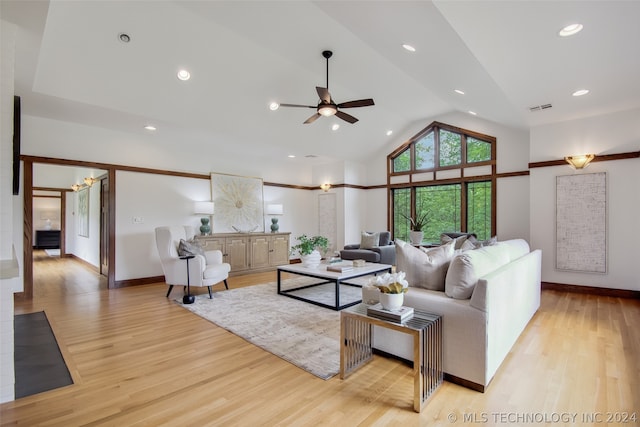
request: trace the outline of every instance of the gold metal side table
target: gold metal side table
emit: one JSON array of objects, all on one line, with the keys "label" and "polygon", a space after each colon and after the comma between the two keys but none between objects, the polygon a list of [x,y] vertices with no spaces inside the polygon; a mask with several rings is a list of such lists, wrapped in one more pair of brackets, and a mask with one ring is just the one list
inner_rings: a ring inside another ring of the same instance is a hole
[{"label": "gold metal side table", "polygon": [[343,380],[373,358],[372,339],[372,331],[374,325],[409,334],[413,337],[414,383],[414,411],[420,412],[429,398],[443,382],[442,331],[442,320],[441,316],[415,310],[413,317],[401,323],[398,323],[367,315],[367,304],[359,304],[341,311],[341,329],[340,376]]}]

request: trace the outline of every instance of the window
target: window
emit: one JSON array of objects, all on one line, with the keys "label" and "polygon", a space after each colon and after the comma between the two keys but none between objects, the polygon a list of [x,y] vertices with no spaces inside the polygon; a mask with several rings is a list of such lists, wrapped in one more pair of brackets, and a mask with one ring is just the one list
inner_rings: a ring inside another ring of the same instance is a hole
[{"label": "window", "polygon": [[438,242],[442,232],[475,232],[482,241],[495,235],[495,183],[496,179],[495,156],[496,138],[441,123],[434,122],[388,156],[390,167],[388,180],[390,189],[391,227],[395,238],[409,241],[410,219],[427,214],[427,224],[422,230],[424,234],[423,242]]}]

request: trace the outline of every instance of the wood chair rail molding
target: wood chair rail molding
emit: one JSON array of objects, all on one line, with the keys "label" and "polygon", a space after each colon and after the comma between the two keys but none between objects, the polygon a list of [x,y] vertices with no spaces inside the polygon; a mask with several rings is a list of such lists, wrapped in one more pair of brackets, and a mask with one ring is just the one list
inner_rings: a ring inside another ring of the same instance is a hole
[{"label": "wood chair rail molding", "polygon": [[[33,163],[49,164],[100,169],[106,170],[134,172],[152,174],[210,180],[210,174],[204,174],[174,171],[160,169],[137,167],[132,166],[85,161],[25,155],[21,155],[21,160]],[[344,183],[332,183],[330,188],[347,188],[364,190],[381,189],[386,189],[390,187],[386,184],[368,185],[360,185]],[[266,186],[314,191],[320,191],[319,185],[310,186],[268,182],[262,182]],[[529,175],[529,171],[515,171],[513,172],[501,173],[496,175],[497,178],[504,178]],[[38,190],[45,190],[45,188],[38,188]],[[70,189],[63,189],[66,191],[73,191]],[[59,192],[62,189],[54,189]]]},{"label": "wood chair rail molding", "polygon": [[[592,163],[604,161],[622,160],[626,159],[639,158],[640,156],[640,150],[635,152],[630,152],[600,155],[596,154],[596,156],[592,161]],[[528,164],[529,169],[534,168],[556,166],[560,166],[567,165],[567,162],[563,159],[558,160],[552,160],[548,161],[532,162]]]}]

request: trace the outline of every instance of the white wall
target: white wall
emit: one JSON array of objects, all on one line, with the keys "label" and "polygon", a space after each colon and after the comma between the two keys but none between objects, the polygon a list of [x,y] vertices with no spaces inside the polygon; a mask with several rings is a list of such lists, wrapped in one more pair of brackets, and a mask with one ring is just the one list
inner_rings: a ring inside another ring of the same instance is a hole
[{"label": "white wall", "polygon": [[[163,274],[155,244],[155,227],[170,225],[185,225],[200,226],[200,215],[194,215],[194,202],[199,201],[211,200],[210,180],[133,172],[117,171],[116,176],[116,281],[158,276]],[[280,232],[291,232],[291,240],[293,245],[296,235],[317,233],[317,203],[314,192],[266,185],[263,190],[265,203],[283,203],[284,214],[279,217]],[[216,217],[214,213],[211,230],[216,233]],[[270,218],[265,217],[265,231],[269,231]],[[142,222],[135,222],[137,217]]]},{"label": "white wall", "polygon": [[22,244],[15,244],[22,236],[22,226],[14,227],[21,215],[15,216],[16,208],[21,196],[13,196],[12,182],[13,148],[14,62],[15,40],[16,26],[1,19],[0,24],[0,49],[1,55],[0,78],[0,261],[2,268],[0,283],[0,403],[14,399],[14,307],[13,302],[14,292],[19,292],[23,290],[21,263],[16,255],[21,253]]},{"label": "white wall", "polygon": [[[531,196],[530,209],[532,246],[542,249],[543,257],[542,281],[617,289],[640,290],[640,277],[637,273],[637,262],[640,252],[633,237],[640,209],[640,158],[614,161],[596,162],[583,171],[575,171],[568,166],[537,168],[531,169]],[[607,252],[608,266],[606,274],[582,273],[555,270],[555,176],[577,173],[607,172],[608,244]],[[640,151],[640,108],[608,115],[538,127],[531,130],[531,161],[542,161],[561,158],[565,156],[591,153],[606,154]]]},{"label": "white wall", "polygon": [[79,209],[78,198],[78,193],[73,192],[68,194],[67,200],[69,200],[67,214],[67,224],[71,226],[66,230],[66,244],[65,248],[66,252],[72,254],[97,268],[100,266],[100,184],[95,184],[89,190],[89,231],[88,236],[83,236],[79,235],[79,220],[78,213]]}]

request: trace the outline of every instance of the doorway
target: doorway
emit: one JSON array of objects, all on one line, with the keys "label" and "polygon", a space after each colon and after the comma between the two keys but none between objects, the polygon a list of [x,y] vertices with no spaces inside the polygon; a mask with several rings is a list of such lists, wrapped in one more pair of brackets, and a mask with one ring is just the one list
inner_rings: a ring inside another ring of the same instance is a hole
[{"label": "doorway", "polygon": [[[22,158],[24,166],[24,229],[34,231],[24,234],[24,292],[17,296],[27,299],[33,299],[34,273],[34,262],[42,260],[42,252],[37,253],[38,258],[34,257],[34,250],[38,251],[37,233],[46,234],[44,228],[48,228],[47,214],[34,214],[34,205],[43,192],[55,193],[59,204],[59,223],[54,224],[59,230],[60,258],[70,258],[90,269],[97,275],[104,277],[105,288],[113,287],[110,282],[116,277],[110,270],[114,235],[109,231],[113,229],[111,222],[116,218],[112,211],[113,205],[110,178],[116,174],[111,171],[88,166],[81,162],[76,165],[71,165],[66,161],[40,162],[32,161],[26,156]],[[81,190],[85,193],[81,199],[78,194]]]}]

